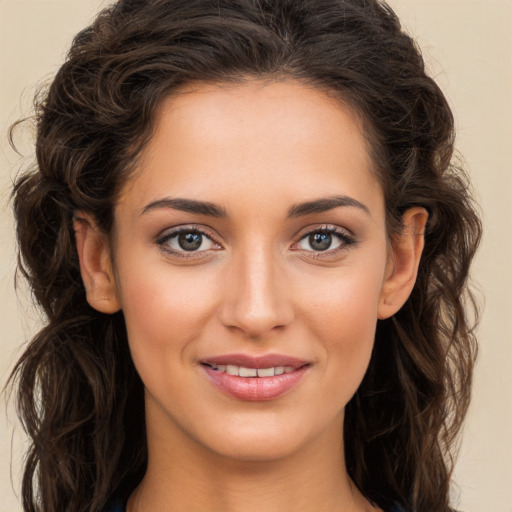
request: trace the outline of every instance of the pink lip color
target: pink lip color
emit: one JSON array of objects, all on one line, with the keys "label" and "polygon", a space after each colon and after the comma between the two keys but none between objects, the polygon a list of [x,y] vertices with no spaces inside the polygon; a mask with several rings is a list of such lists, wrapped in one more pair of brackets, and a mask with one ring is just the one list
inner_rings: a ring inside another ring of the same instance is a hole
[{"label": "pink lip color", "polygon": [[[243,354],[228,355],[210,358],[202,361],[202,367],[212,384],[225,394],[241,400],[250,401],[268,401],[282,396],[297,386],[307,372],[310,365],[305,361],[286,356],[272,355],[257,357],[248,356]],[[242,377],[230,375],[212,368],[207,364],[224,365],[231,364],[251,368],[264,368],[280,366],[286,366],[293,367],[295,371],[271,377]]]}]

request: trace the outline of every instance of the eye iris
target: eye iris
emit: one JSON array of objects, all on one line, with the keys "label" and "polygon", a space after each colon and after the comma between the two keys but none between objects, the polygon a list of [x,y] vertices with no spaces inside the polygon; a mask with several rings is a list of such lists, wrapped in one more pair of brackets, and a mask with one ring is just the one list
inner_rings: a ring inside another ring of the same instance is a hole
[{"label": "eye iris", "polygon": [[202,235],[199,233],[193,233],[189,232],[187,233],[183,233],[179,234],[178,239],[178,243],[181,249],[188,251],[192,251],[196,250],[201,246],[202,242]]},{"label": "eye iris", "polygon": [[328,249],[331,245],[332,241],[332,235],[329,233],[315,233],[309,236],[309,242],[312,248],[317,251],[324,251]]}]

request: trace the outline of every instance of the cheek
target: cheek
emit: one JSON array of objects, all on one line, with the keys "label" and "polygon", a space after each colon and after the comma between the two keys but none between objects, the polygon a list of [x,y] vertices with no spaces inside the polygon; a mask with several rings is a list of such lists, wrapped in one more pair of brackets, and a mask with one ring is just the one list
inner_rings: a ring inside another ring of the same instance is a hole
[{"label": "cheek", "polygon": [[190,341],[195,339],[203,329],[214,307],[214,294],[207,275],[200,275],[181,270],[177,272],[165,263],[159,265],[155,264],[137,267],[128,265],[119,267],[119,273],[122,277],[120,289],[121,305],[124,313],[130,347],[135,364],[142,376],[146,370],[154,372],[157,368],[177,364],[187,356],[190,346]]},{"label": "cheek", "polygon": [[365,265],[363,261],[358,264],[335,269],[319,278],[315,276],[302,282],[301,290],[296,292],[302,296],[301,314],[308,319],[310,325],[314,325],[323,332],[321,338],[335,340],[341,336],[356,343],[359,338],[356,333],[371,332],[376,323],[379,300],[386,265]]},{"label": "cheek", "polygon": [[308,304],[304,309],[304,317],[309,328],[314,334],[315,338],[321,341],[325,364],[324,373],[333,390],[338,390],[338,399],[341,405],[345,404],[356,391],[367,369],[373,348],[377,317],[377,311],[384,269],[377,266],[370,267],[362,265],[358,268],[344,268],[329,280],[328,292],[320,293],[318,286],[314,293],[310,292]]}]

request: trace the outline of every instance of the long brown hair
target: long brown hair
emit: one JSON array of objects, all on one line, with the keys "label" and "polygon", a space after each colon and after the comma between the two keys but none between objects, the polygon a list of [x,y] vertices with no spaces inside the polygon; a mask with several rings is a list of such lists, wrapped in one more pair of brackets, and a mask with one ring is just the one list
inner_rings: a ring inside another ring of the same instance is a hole
[{"label": "long brown hair", "polygon": [[406,305],[392,318],[378,323],[373,356],[366,377],[346,409],[345,434],[347,469],[356,484],[367,497],[385,509],[396,501],[412,512],[449,512],[449,488],[453,443],[467,409],[476,347],[471,324],[473,300],[467,286],[469,266],[479,241],[481,229],[463,170],[453,163],[454,124],[452,114],[440,89],[426,73],[420,52],[387,4],[374,0],[121,0],[102,12],[91,25],[76,36],[66,60],[49,87],[36,101],[37,169],[21,175],[15,183],[14,201],[19,249],[19,265],[46,317],[46,324],[29,345],[12,374],[20,417],[31,440],[23,480],[23,505],[26,512],[99,512],[112,494],[127,495],[144,474],[147,461],[145,439],[143,387],[130,358],[122,313],[102,315],[88,305],[80,275],[72,225],[75,210],[89,211],[106,234],[112,233],[114,204],[154,126],[155,113],[162,100],[186,83],[240,81],[247,78],[294,79],[338,96],[363,119],[370,152],[384,190],[389,234],[399,233],[401,215],[409,206],[423,205],[430,213],[417,283]]}]

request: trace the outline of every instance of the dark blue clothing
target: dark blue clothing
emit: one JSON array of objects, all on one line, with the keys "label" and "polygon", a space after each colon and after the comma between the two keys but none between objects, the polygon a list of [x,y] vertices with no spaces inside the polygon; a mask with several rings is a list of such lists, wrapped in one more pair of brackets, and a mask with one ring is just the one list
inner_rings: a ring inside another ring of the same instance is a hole
[{"label": "dark blue clothing", "polygon": [[124,505],[122,501],[121,500],[117,500],[113,502],[112,502],[107,508],[105,512],[124,512]]},{"label": "dark blue clothing", "polygon": [[[116,500],[118,501],[112,502],[112,504],[107,508],[106,512],[125,512],[124,503],[120,500]],[[395,505],[387,512],[405,512],[401,506]]]}]

